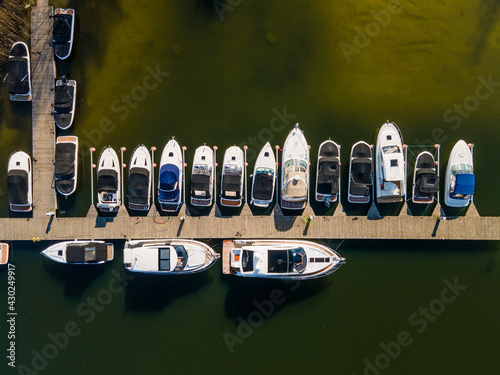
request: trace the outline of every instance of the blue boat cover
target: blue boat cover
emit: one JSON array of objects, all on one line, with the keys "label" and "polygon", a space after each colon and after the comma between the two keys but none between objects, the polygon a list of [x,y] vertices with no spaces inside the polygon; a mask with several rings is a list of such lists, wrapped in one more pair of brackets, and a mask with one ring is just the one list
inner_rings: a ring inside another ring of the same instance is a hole
[{"label": "blue boat cover", "polygon": [[454,193],[457,194],[469,195],[474,194],[475,180],[475,175],[471,173],[460,173],[456,175],[456,182],[455,189]]},{"label": "blue boat cover", "polygon": [[172,164],[167,164],[162,166],[160,170],[160,178],[159,176],[160,184],[159,189],[165,191],[173,191],[178,189],[179,175],[179,168]]}]

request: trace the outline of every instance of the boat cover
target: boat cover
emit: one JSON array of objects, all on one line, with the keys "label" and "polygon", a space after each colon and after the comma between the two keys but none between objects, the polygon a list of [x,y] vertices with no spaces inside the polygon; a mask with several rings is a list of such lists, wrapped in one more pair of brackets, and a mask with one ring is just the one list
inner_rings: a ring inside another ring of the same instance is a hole
[{"label": "boat cover", "polygon": [[366,144],[365,143],[361,143],[357,145],[356,145],[352,151],[352,157],[355,158],[371,158],[372,155],[370,147]]},{"label": "boat cover", "polygon": [[287,273],[293,270],[293,258],[291,255],[289,250],[268,250],[268,273]]},{"label": "boat cover", "polygon": [[8,65],[8,75],[7,80],[9,87],[9,91],[11,95],[20,94],[25,94],[29,93],[29,83],[28,66],[27,59],[22,57],[15,57],[9,58]]},{"label": "boat cover", "polygon": [[[436,173],[435,169],[431,168],[421,168],[416,171],[416,195],[427,195],[435,193],[439,191],[439,178]],[[433,161],[431,165],[434,165]]]},{"label": "boat cover", "polygon": [[231,192],[235,192],[237,193],[237,197],[228,197],[231,198],[239,198],[240,196],[241,184],[241,175],[223,175],[222,184],[221,191],[222,189],[222,194],[225,198],[226,197],[225,193],[230,191]]},{"label": "boat cover", "polygon": [[88,243],[81,243],[69,244],[66,249],[66,257],[67,263],[91,263],[105,261],[107,260],[107,243],[100,243],[90,242]]},{"label": "boat cover", "polygon": [[55,171],[55,176],[56,180],[65,180],[73,178],[75,174],[75,160],[76,144],[72,143],[57,143],[56,146],[55,159],[54,163]]},{"label": "boat cover", "polygon": [[159,189],[168,192],[174,191],[179,189],[179,180],[180,172],[178,167],[172,164],[167,164],[162,166],[160,170],[159,181]]},{"label": "boat cover", "polygon": [[332,142],[326,142],[320,149],[319,156],[332,157],[337,157],[339,156],[338,147]]},{"label": "boat cover", "polygon": [[11,170],[7,177],[8,195],[9,203],[17,205],[24,205],[28,204],[28,173],[23,170]]},{"label": "boat cover", "polygon": [[319,161],[318,174],[318,184],[317,189],[319,194],[329,194],[333,195],[339,193],[339,172],[340,166],[338,157],[324,157]]},{"label": "boat cover", "polygon": [[73,103],[75,91],[75,86],[64,85],[62,86],[56,86],[55,91],[54,116],[56,123],[61,127],[65,128],[69,126],[72,121]]},{"label": "boat cover", "polygon": [[261,200],[270,200],[273,195],[273,184],[274,176],[269,173],[257,173],[254,178],[253,187],[253,195],[254,199]]},{"label": "boat cover", "polygon": [[130,169],[130,172],[128,180],[128,197],[129,203],[142,204],[148,204],[149,186],[149,177],[150,175],[148,170],[144,168],[139,168],[135,167]]},{"label": "boat cover", "polygon": [[358,196],[370,196],[370,187],[372,184],[372,161],[369,159],[353,159],[351,162],[351,175],[350,194]]},{"label": "boat cover", "polygon": [[431,169],[435,168],[435,161],[431,154],[425,153],[421,153],[418,157],[416,168],[420,168]]},{"label": "boat cover", "polygon": [[65,14],[58,14],[54,15],[53,36],[53,40],[54,44],[65,44],[70,42],[71,36],[71,29],[72,19],[73,15]]},{"label": "boat cover", "polygon": [[475,180],[475,175],[471,173],[458,173],[456,176],[456,181],[454,194],[458,194],[469,195],[474,194]]},{"label": "boat cover", "polygon": [[191,189],[193,196],[194,194],[195,189],[197,191],[204,191],[207,195],[203,198],[211,196],[210,195],[209,189],[210,185],[210,180],[211,176],[210,175],[200,174],[194,174],[192,175],[191,184]]},{"label": "boat cover", "polygon": [[106,191],[107,192],[116,192],[117,190],[118,173],[116,171],[109,169],[102,169],[97,174],[97,191],[100,192]]}]

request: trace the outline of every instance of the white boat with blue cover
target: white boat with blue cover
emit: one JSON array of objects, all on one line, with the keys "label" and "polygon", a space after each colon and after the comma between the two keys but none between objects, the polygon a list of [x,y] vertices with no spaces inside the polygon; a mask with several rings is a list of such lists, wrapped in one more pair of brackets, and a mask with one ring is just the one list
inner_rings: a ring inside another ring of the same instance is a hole
[{"label": "white boat with blue cover", "polygon": [[158,200],[161,210],[167,212],[176,212],[182,203],[181,198],[183,179],[183,168],[184,164],[182,151],[180,146],[175,139],[171,139],[164,148],[161,156],[158,183]]},{"label": "white boat with blue cover", "polygon": [[214,251],[211,247],[199,241],[180,239],[160,239],[158,240],[130,240],[125,243],[123,260],[125,268],[130,271],[150,274],[169,275],[173,275],[194,274],[206,270],[218,259],[220,255]]},{"label": "white boat with blue cover", "polygon": [[254,168],[250,203],[257,207],[266,208],[273,202],[274,198],[275,185],[277,176],[277,165],[273,150],[269,142],[267,142],[261,150],[256,160]]},{"label": "white boat with blue cover", "polygon": [[461,140],[456,143],[451,152],[445,175],[445,188],[444,192],[446,205],[452,207],[466,207],[470,202],[474,193],[475,185],[475,178],[473,166],[473,156],[471,150],[465,141]]}]

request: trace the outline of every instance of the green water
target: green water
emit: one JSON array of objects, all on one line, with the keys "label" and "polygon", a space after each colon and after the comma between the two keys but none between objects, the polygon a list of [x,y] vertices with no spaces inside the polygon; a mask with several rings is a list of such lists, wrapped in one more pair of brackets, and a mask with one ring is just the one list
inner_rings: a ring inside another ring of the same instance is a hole
[{"label": "green water", "polygon": [[[70,61],[57,63],[58,75],[69,72],[78,82],[78,107],[71,133],[79,136],[82,151],[77,194],[59,203],[62,216],[84,216],[90,204],[90,163],[87,147],[94,146],[98,154],[105,145],[126,146],[125,161],[140,142],[161,149],[173,135],[186,147],[189,164],[195,148],[204,143],[218,146],[221,153],[230,144],[249,145],[249,159],[266,141],[281,145],[294,123],[299,121],[315,156],[320,143],[330,137],[341,145],[344,167],[352,144],[362,139],[373,143],[377,128],[387,119],[398,123],[407,144],[442,144],[443,166],[457,139],[475,143],[476,205],[481,215],[498,215],[500,207],[495,188],[500,182],[493,158],[497,150],[499,109],[499,3],[492,0],[458,1],[447,3],[401,1],[400,8],[389,7],[387,1],[358,1],[339,4],[329,1],[226,1],[231,9],[216,11],[211,0],[137,2],[127,1],[54,1],[51,5],[74,8],[78,16],[76,46]],[[344,241],[339,251],[348,261],[331,277],[298,285],[250,282],[221,277],[220,264],[198,277],[176,280],[140,277],[129,282],[122,292],[108,294],[121,267],[121,242],[114,263],[91,271],[54,266],[36,253],[50,244],[15,244],[17,320],[16,364],[32,367],[33,350],[40,352],[51,342],[47,335],[62,332],[70,321],[76,323],[78,333],[40,372],[46,374],[71,374],[234,373],[310,373],[363,374],[367,362],[379,364],[381,374],[498,374],[500,367],[498,357],[500,276],[497,263],[498,243]],[[0,86],[0,160],[5,160],[0,179],[5,180],[7,155],[18,149],[31,150],[31,105],[9,103],[5,84]],[[270,316],[244,339],[238,336],[239,321],[259,317],[257,309],[276,289],[284,294]],[[468,287],[451,303],[441,305],[435,301],[453,279]],[[385,355],[381,345],[396,341],[401,333],[407,344],[393,360]],[[413,314],[430,305],[437,313],[424,331]],[[100,313],[85,306],[88,298],[113,296]],[[0,341],[3,354],[8,347],[6,319],[0,319]],[[9,216],[5,187],[0,185],[0,215]],[[0,288],[0,309],[7,311],[6,287]],[[20,373],[7,366],[5,355],[0,361],[1,373]],[[232,354],[223,337],[239,338]],[[7,270],[1,269],[1,285],[7,285]]]}]

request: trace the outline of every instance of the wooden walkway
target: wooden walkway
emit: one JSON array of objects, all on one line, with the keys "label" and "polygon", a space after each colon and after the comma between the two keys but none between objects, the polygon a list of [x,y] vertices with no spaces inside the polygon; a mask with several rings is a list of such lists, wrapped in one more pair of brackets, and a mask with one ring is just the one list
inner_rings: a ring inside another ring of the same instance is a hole
[{"label": "wooden walkway", "polygon": [[185,215],[182,221],[179,216],[171,217],[160,216],[132,217],[123,214],[112,218],[95,217],[79,218],[55,218],[50,222],[48,218],[16,219],[8,218],[0,219],[0,240],[31,240],[38,238],[43,240],[92,239],[145,239],[168,238],[230,239],[239,238],[250,239],[254,238],[279,239],[285,238],[294,239],[384,239],[411,240],[419,239],[452,240],[500,240],[500,217],[462,217],[452,220],[438,220],[437,216],[423,217],[414,217],[406,215],[385,217],[379,220],[370,220],[366,217],[340,216],[317,216],[307,225],[302,217],[277,215],[263,216],[244,215],[227,218],[212,216],[193,217]]},{"label": "wooden walkway", "polygon": [[53,187],[53,179],[54,171],[53,160],[55,152],[55,123],[52,114],[54,99],[54,94],[52,90],[54,86],[55,70],[54,55],[52,45],[52,19],[53,9],[48,4],[48,0],[38,0],[38,6],[32,8],[31,19],[31,61],[33,97],[32,102],[33,162],[33,203],[34,207],[33,218],[46,218],[46,212],[55,212],[57,205],[56,191]]}]

